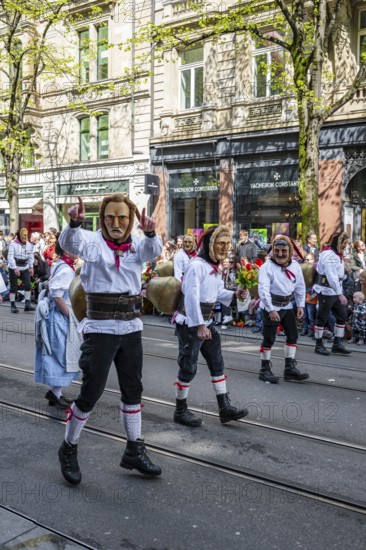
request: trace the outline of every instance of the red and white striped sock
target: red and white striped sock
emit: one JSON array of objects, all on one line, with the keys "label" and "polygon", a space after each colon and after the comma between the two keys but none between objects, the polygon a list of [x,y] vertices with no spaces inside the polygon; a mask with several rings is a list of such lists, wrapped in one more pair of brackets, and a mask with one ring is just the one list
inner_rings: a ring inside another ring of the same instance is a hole
[{"label": "red and white striped sock", "polygon": [[285,359],[288,358],[294,359],[296,354],[297,345],[295,344],[289,344],[285,343],[284,348],[284,355]]},{"label": "red and white striped sock", "polygon": [[220,376],[211,377],[211,381],[214,387],[214,388],[216,395],[223,394],[227,393],[226,386],[226,380],[227,376],[224,374]]},{"label": "red and white striped sock", "polygon": [[335,324],[334,329],[334,336],[339,338],[343,338],[344,337],[345,329],[345,325],[343,325]]},{"label": "red and white striped sock", "polygon": [[71,407],[67,410],[68,416],[66,421],[65,440],[70,443],[75,444],[77,443],[80,437],[81,432],[85,425],[90,415],[90,412],[87,413],[80,411],[74,402]]},{"label": "red and white striped sock", "polygon": [[190,386],[190,382],[182,382],[177,379],[174,383],[176,387],[176,399],[180,400],[185,399],[188,397],[189,390]]},{"label": "red and white striped sock", "polygon": [[137,439],[141,439],[141,414],[142,404],[135,404],[131,405],[121,402],[120,407],[120,417],[122,425],[128,440],[131,441],[136,441]]},{"label": "red and white striped sock", "polygon": [[269,361],[271,356],[271,348],[266,348],[262,346],[260,348],[260,354],[261,360],[264,360]]},{"label": "red and white striped sock", "polygon": [[314,333],[315,339],[322,339],[324,330],[324,327],[320,327],[316,325],[314,327]]}]

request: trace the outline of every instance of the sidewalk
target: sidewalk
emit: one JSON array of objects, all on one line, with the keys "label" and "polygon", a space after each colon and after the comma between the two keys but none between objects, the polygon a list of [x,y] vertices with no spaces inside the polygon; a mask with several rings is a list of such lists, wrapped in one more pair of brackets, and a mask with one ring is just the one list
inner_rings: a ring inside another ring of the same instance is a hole
[{"label": "sidewalk", "polygon": [[0,507],[0,546],[1,550],[19,549],[26,550],[58,550],[61,548],[64,550],[80,550],[84,548],[90,548],[89,546],[76,544],[69,539],[50,531],[23,517],[9,510]]}]

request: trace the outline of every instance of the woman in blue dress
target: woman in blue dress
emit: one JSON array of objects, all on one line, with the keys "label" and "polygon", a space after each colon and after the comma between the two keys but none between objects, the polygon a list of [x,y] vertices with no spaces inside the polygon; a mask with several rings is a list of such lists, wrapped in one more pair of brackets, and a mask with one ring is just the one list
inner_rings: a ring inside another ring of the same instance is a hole
[{"label": "woman in blue dress", "polygon": [[[67,345],[76,337],[70,338],[69,328],[70,322],[74,322],[68,290],[71,283],[75,276],[74,265],[75,256],[62,250],[57,241],[56,246],[56,253],[59,258],[52,266],[47,298],[40,296],[36,314],[36,348],[34,381],[47,385],[51,387],[44,397],[48,400],[49,405],[64,409],[68,408],[70,403],[62,394],[62,389],[79,377],[79,369],[72,365],[68,365]],[[75,345],[75,340],[71,345]],[[75,335],[76,331],[71,334]]]}]

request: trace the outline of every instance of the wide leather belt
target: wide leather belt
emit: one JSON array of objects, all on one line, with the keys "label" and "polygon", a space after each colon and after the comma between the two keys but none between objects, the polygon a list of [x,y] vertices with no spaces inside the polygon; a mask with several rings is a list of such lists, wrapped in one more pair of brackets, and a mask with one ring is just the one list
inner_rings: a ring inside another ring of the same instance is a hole
[{"label": "wide leather belt", "polygon": [[106,320],[110,319],[115,320],[122,320],[127,321],[142,316],[140,309],[142,302],[142,297],[139,295],[115,294],[87,293],[86,295],[87,307],[87,318],[93,320]]},{"label": "wide leather belt", "polygon": [[315,284],[320,285],[318,286],[330,287],[329,283],[326,276],[319,273],[317,273],[315,281]]},{"label": "wide leather belt", "polygon": [[16,266],[19,267],[23,267],[27,265],[27,260],[25,259],[21,259],[15,258]]},{"label": "wide leather belt", "polygon": [[[215,303],[216,302],[210,303],[206,303],[200,302],[200,309],[204,320],[207,321],[213,316],[213,310]],[[186,315],[186,313],[184,305],[184,301],[182,300],[183,303],[179,304],[179,306],[178,311],[184,315]]]},{"label": "wide leather belt", "polygon": [[293,294],[292,294],[288,296],[282,296],[271,293],[271,297],[272,305],[276,306],[277,307],[283,307],[289,304],[293,298]]}]

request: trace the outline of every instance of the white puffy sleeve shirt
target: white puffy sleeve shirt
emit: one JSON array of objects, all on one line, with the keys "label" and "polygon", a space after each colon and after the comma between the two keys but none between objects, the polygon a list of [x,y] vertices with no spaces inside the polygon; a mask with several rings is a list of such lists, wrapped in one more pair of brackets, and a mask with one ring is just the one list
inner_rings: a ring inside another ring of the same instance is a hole
[{"label": "white puffy sleeve shirt", "polygon": [[342,283],[345,274],[344,269],[344,263],[338,255],[332,250],[326,250],[319,255],[319,260],[317,266],[317,272],[322,275],[325,275],[329,283],[330,287],[327,287],[316,284],[313,288],[316,293],[331,296],[343,294]]},{"label": "white puffy sleeve shirt", "polygon": [[[300,265],[293,260],[288,267],[284,268],[269,260],[263,264],[259,272],[259,280],[258,289],[260,300],[260,307],[269,312],[274,310],[278,311],[281,309],[291,309],[293,306],[291,302],[285,306],[281,307],[274,306],[272,303],[271,293],[280,296],[288,296],[293,294],[298,307],[304,307],[306,290],[304,279]],[[289,279],[286,274],[285,268],[292,272],[295,278]]]},{"label": "white puffy sleeve shirt", "polygon": [[75,277],[75,273],[73,269],[62,260],[59,260],[53,264],[51,271],[51,277],[49,280],[49,293],[53,298],[58,297],[63,297],[65,292],[68,291],[70,285],[72,281]]},{"label": "white puffy sleeve shirt", "polygon": [[[146,237],[140,240],[132,236],[132,247],[135,252],[128,251],[121,255],[119,270],[116,266],[114,251],[107,246],[103,237],[101,230],[94,232],[68,226],[62,232],[59,239],[60,245],[63,249],[76,255],[84,260],[80,276],[85,293],[97,293],[116,294],[127,293],[131,295],[139,295],[141,291],[141,276],[144,262],[152,260],[162,253],[162,242],[160,236]],[[142,330],[142,321],[137,318],[130,321],[114,320],[94,320],[84,319],[79,326],[83,332],[99,332],[111,334],[124,334]]]},{"label": "white puffy sleeve shirt", "polygon": [[[8,267],[12,269],[17,269],[22,272],[30,267],[33,267],[34,261],[33,245],[27,241],[24,245],[14,240],[9,243],[8,254]],[[27,264],[23,266],[17,267],[16,263],[16,259],[26,260]]]},{"label": "white puffy sleeve shirt", "polygon": [[214,303],[218,301],[224,305],[229,306],[233,297],[233,291],[225,289],[221,274],[214,271],[213,267],[209,263],[202,259],[197,257],[190,260],[185,272],[183,279],[182,289],[184,296],[185,312],[185,316],[181,315],[176,319],[181,325],[184,321],[190,327],[206,324],[210,324],[212,320],[204,321],[200,307],[200,303]]},{"label": "white puffy sleeve shirt", "polygon": [[187,255],[183,249],[180,249],[175,255],[173,260],[174,264],[174,276],[181,282],[187,266],[190,260],[189,256]]}]

